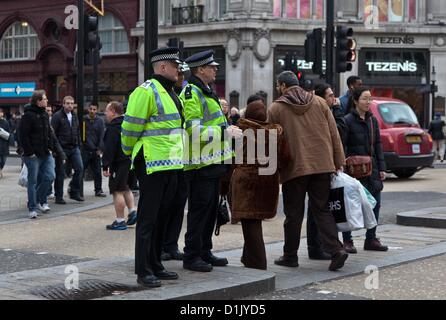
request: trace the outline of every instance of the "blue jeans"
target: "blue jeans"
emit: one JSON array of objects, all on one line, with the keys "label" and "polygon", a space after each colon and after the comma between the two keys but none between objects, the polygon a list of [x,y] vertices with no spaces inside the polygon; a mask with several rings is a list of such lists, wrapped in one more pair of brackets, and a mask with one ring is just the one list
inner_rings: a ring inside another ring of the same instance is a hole
[{"label": "blue jeans", "polygon": [[[71,189],[70,191],[71,195],[80,195],[81,190],[81,186],[83,182],[83,163],[80,151],[81,150],[77,147],[73,149],[64,149],[64,152],[67,158],[67,162],[69,162],[74,170],[74,174],[71,182],[70,183]],[[65,166],[59,159],[56,164],[56,178],[54,187],[55,191],[55,195],[56,199],[63,199],[64,190]]]},{"label": "blue jeans", "polygon": [[24,157],[24,163],[26,164],[28,171],[28,183],[27,187],[28,197],[28,208],[30,212],[36,210],[38,204],[42,204],[47,203],[47,193],[50,186],[54,180],[55,176],[55,166],[54,159],[51,154],[46,156],[38,157],[37,156],[29,157]]},{"label": "blue jeans", "polygon": [[[377,203],[373,211],[375,215],[376,221],[378,222],[381,203],[381,192],[379,192],[372,194],[375,199],[376,199]],[[366,238],[367,240],[371,240],[376,238],[376,231],[377,227],[373,227],[375,228],[369,229],[366,232]],[[351,232],[343,232],[343,240],[344,242],[352,240],[352,237]]]}]

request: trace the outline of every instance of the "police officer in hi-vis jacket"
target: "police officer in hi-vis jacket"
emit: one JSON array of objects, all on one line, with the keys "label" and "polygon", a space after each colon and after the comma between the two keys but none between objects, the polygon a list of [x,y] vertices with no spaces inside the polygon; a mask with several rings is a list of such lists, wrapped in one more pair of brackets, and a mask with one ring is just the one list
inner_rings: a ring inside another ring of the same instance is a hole
[{"label": "police officer in hi-vis jacket", "polygon": [[187,218],[187,231],[185,237],[185,244],[183,262],[183,267],[189,270],[203,272],[210,272],[214,266],[225,266],[228,262],[226,258],[215,257],[212,253],[212,236],[216,221],[219,193],[219,180],[227,171],[226,161],[230,162],[234,155],[231,145],[231,137],[239,137],[243,134],[240,129],[234,126],[229,126],[226,118],[222,112],[218,97],[213,91],[210,86],[216,79],[217,68],[219,64],[215,62],[212,49],[190,56],[186,61],[193,75],[188,80],[188,84],[183,90],[180,96],[184,106],[183,112],[186,130],[189,137],[189,163],[184,166],[185,173],[189,186],[189,208]]},{"label": "police officer in hi-vis jacket", "polygon": [[172,280],[178,278],[178,273],[167,271],[161,263],[161,253],[166,225],[169,214],[169,208],[177,190],[177,172],[183,170],[183,141],[181,129],[182,123],[180,113],[181,103],[173,91],[173,87],[178,79],[179,53],[178,48],[163,48],[150,52],[150,58],[155,73],[152,78],[134,90],[130,97],[122,127],[121,143],[124,153],[131,156],[132,164],[139,182],[140,190],[140,196],[138,206],[136,232],[135,271],[138,277],[136,282],[146,287],[160,287],[160,280]]}]

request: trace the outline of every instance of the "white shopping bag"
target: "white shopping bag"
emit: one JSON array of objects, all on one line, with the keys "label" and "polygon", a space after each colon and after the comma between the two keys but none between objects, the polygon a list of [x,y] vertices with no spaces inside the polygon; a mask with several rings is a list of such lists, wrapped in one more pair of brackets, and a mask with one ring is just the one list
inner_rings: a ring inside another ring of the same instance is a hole
[{"label": "white shopping bag", "polygon": [[19,176],[18,184],[21,186],[26,188],[27,187],[28,179],[28,172],[27,167],[24,163],[23,166]]},{"label": "white shopping bag", "polygon": [[362,199],[360,191],[362,189],[362,185],[355,179],[343,173],[332,174],[329,204],[329,208],[332,214],[334,215],[338,230],[342,232],[359,230],[364,228],[364,221],[362,209]]},{"label": "white shopping bag", "polygon": [[[372,209],[376,206],[377,202],[373,197],[368,191],[368,190],[363,187],[360,189],[361,199],[362,209],[363,215],[364,225],[366,229],[371,229],[377,226],[377,223],[375,215]],[[372,203],[372,198],[374,201],[373,206]],[[360,183],[359,180],[358,183]]]}]

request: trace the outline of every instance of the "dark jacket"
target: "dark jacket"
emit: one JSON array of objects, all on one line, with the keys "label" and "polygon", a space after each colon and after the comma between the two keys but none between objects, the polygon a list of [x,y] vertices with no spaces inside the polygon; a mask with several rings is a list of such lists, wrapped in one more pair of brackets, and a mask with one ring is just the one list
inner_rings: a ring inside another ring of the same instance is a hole
[{"label": "dark jacket", "polygon": [[[9,153],[9,141],[2,138],[0,138],[0,155],[8,155]],[[1,128],[5,130],[9,133],[11,133],[10,127],[7,120],[5,119],[0,119],[0,128]]]},{"label": "dark jacket", "polygon": [[86,140],[83,145],[83,146],[86,151],[94,152],[100,150],[104,151],[103,141],[105,130],[105,125],[103,120],[98,116],[92,119],[87,114],[84,118],[86,133]]},{"label": "dark jacket", "polygon": [[46,113],[44,108],[41,108],[36,105],[28,104],[25,108],[24,114],[20,123],[18,130],[20,136],[19,139],[19,147],[22,151],[24,156],[30,156],[34,155],[39,156],[46,156],[52,151],[57,155],[65,159],[65,155],[60,147],[49,123],[48,114]]},{"label": "dark jacket", "polygon": [[104,172],[110,168],[113,172],[120,165],[126,162],[128,162],[129,167],[131,162],[130,157],[125,155],[122,150],[121,145],[121,125],[125,117],[121,116],[114,119],[108,124],[105,131],[104,142],[104,152],[102,158],[102,164]]},{"label": "dark jacket", "polygon": [[445,139],[445,136],[443,130],[444,125],[445,127],[445,123],[444,121],[440,119],[435,119],[437,120],[433,120],[430,124],[428,132],[431,134],[433,140],[441,140]]},{"label": "dark jacket", "polygon": [[[371,112],[367,112],[364,120],[361,119],[356,109],[353,109],[349,114],[345,116],[346,125],[345,138],[346,139],[345,150],[346,157],[357,155],[365,156],[367,155],[372,156],[372,176],[361,179],[360,181],[370,192],[374,194],[383,190],[383,184],[380,177],[380,172],[386,170],[382,146],[380,136],[380,132],[378,122]],[[372,130],[371,121],[373,121],[373,149],[372,146],[371,138]]]},{"label": "dark jacket", "polygon": [[72,125],[70,125],[68,118],[63,108],[53,115],[51,120],[51,124],[57,137],[59,142],[63,149],[72,149],[80,146],[80,136],[79,123],[77,115],[73,113],[72,121]]},{"label": "dark jacket", "polygon": [[331,110],[336,123],[337,128],[344,148],[345,150],[346,136],[345,138],[346,126],[346,122],[344,116],[344,114],[340,106],[334,106],[330,108]]}]

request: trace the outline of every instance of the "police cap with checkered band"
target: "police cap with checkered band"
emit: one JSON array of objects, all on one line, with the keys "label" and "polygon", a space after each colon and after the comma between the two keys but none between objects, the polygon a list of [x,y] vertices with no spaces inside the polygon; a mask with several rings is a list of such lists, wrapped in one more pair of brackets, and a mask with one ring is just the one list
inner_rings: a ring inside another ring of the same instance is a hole
[{"label": "police cap with checkered band", "polygon": [[206,51],[200,52],[193,55],[186,59],[185,62],[188,64],[189,68],[195,68],[197,67],[210,65],[211,66],[219,66],[219,65],[214,59],[213,54],[214,54],[213,50],[208,50]]},{"label": "police cap with checkered band", "polygon": [[165,48],[161,48],[151,51],[149,55],[151,63],[157,62],[160,61],[172,61],[178,64],[182,64],[183,63],[180,59],[179,54],[179,49],[174,47],[167,47]]}]

